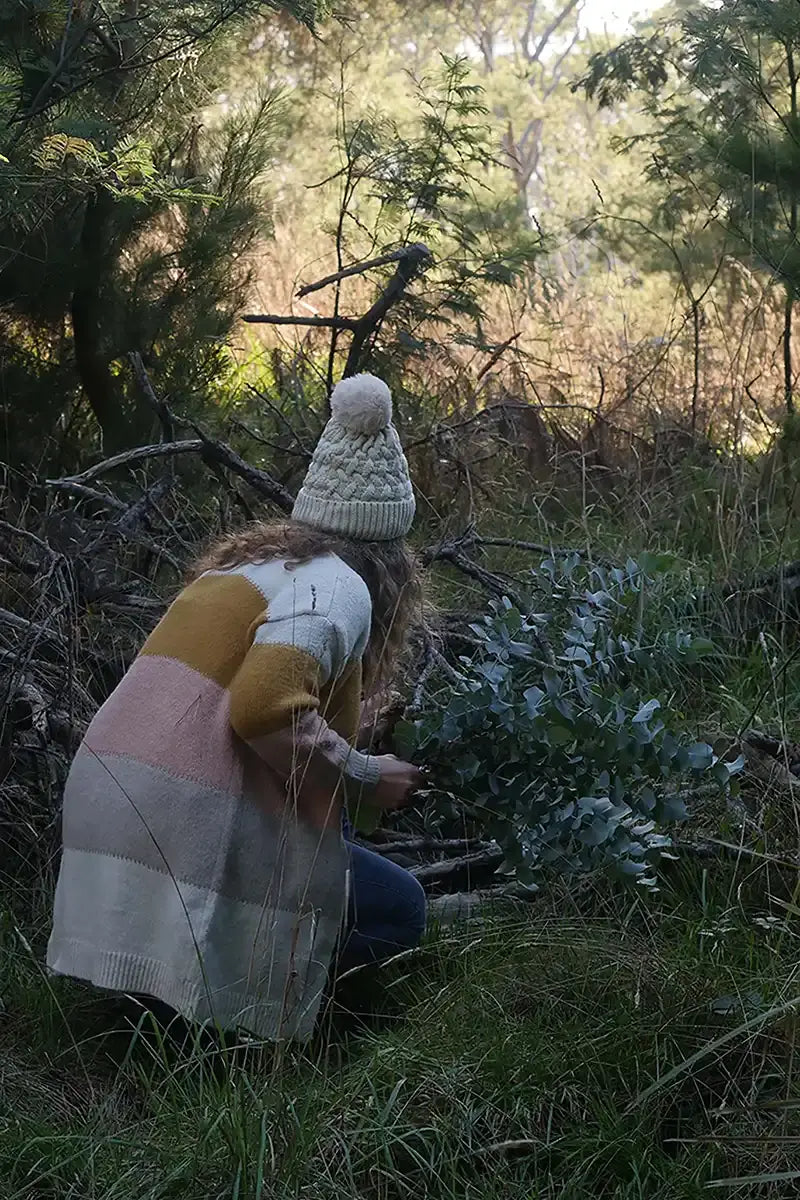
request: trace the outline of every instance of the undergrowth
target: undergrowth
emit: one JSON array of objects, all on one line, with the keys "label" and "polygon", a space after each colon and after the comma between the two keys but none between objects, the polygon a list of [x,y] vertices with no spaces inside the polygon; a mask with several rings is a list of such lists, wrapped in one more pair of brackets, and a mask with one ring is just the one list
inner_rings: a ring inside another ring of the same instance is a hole
[{"label": "undergrowth", "polygon": [[[32,946],[5,916],[0,986],[5,1008],[1,1032],[0,1176],[5,1200],[164,1200],[177,1197],[234,1200],[299,1197],[455,1197],[690,1198],[720,1186],[747,1196],[794,1196],[793,1169],[800,1092],[794,1066],[797,930],[795,919],[763,890],[768,876],[747,883],[734,866],[709,873],[695,863],[676,866],[658,899],[616,891],[542,899],[526,918],[508,917],[431,934],[424,948],[351,991],[360,1001],[346,1013],[336,999],[312,1045],[278,1054],[252,1047],[233,1060],[197,1046],[178,1051],[142,1032],[132,1040],[110,1002],[65,981],[45,981],[39,965],[39,929]],[[367,1009],[370,990],[380,999],[357,1021],[352,1009]]]},{"label": "undergrowth", "polygon": [[[686,849],[666,865],[656,895],[596,879],[550,883],[520,912],[430,932],[424,947],[374,975],[355,976],[338,989],[312,1044],[279,1052],[252,1045],[228,1058],[200,1043],[176,1048],[143,1026],[136,1034],[114,1001],[76,983],[46,977],[42,965],[49,924],[52,864],[39,862],[40,875],[0,892],[0,1193],[4,1200],[347,1200],[400,1200],[425,1194],[436,1200],[599,1200],[688,1200],[709,1194],[775,1198],[797,1194],[800,1094],[795,1063],[798,914],[795,869],[781,866],[796,849],[794,794],[786,785],[771,791],[746,771],[742,786],[755,852],[699,859]],[[575,549],[588,561],[617,563],[645,551],[670,557],[649,603],[648,622],[671,630],[693,615],[686,599],[710,593],[702,618],[705,632],[719,602],[725,635],[701,664],[663,679],[664,698],[684,738],[732,739],[749,724],[798,738],[800,665],[789,620],[731,634],[730,605],[713,590],[719,582],[794,558],[799,542],[791,522],[740,503],[715,516],[674,484],[635,505],[607,497],[576,502],[554,491],[514,509],[501,489],[494,514],[479,521],[479,532]],[[441,605],[469,615],[486,610],[486,592],[437,563],[433,589]],[[482,560],[512,580],[531,570],[532,554],[494,545]],[[697,804],[695,816],[732,845],[739,836],[723,825],[729,815]],[[724,521],[735,510],[741,522],[733,544]]]}]

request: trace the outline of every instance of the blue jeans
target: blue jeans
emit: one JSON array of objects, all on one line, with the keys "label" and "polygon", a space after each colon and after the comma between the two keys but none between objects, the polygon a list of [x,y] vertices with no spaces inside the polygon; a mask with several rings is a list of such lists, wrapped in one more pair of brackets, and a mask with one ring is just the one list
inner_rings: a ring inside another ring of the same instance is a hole
[{"label": "blue jeans", "polygon": [[416,878],[403,868],[378,854],[351,842],[351,829],[345,819],[343,829],[350,855],[350,887],[347,922],[337,963],[338,973],[362,965],[378,963],[402,951],[418,945],[425,930],[426,914],[425,893]]}]

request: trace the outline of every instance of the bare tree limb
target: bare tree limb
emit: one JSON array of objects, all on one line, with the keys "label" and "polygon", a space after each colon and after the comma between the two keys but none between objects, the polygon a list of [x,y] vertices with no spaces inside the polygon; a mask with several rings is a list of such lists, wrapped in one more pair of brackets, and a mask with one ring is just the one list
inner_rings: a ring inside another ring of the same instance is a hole
[{"label": "bare tree limb", "polygon": [[156,481],[152,487],[147,489],[141,497],[125,509],[119,518],[113,522],[113,528],[124,536],[130,536],[147,517],[154,504],[161,500],[173,486],[174,481],[171,476],[167,475]]},{"label": "bare tree limb", "polygon": [[360,368],[366,344],[377,332],[391,307],[399,301],[414,278],[429,265],[433,257],[429,249],[421,243],[416,243],[374,260],[342,270],[300,291],[302,295],[374,266],[396,261],[397,267],[386,285],[368,311],[358,319],[336,315],[331,317],[278,316],[267,314],[248,314],[242,318],[245,322],[302,327],[330,328],[335,331],[350,331],[353,335],[343,374],[344,378],[356,374]]},{"label": "bare tree limb", "polygon": [[176,558],[162,544],[139,531],[139,526],[145,522],[150,511],[174,484],[174,475],[166,475],[159,480],[131,505],[123,507],[121,515],[113,521],[107,521],[96,537],[85,547],[83,554],[88,557],[104,545],[118,538],[122,538],[140,546],[168,562],[175,571],[180,574],[183,568]]},{"label": "bare tree limb", "polygon": [[163,428],[165,440],[170,443],[175,441],[175,419],[168,405],[157,396],[143,362],[141,355],[138,351],[128,353],[128,358],[138,385],[142,393],[157,416]]},{"label": "bare tree limb", "polygon": [[305,285],[298,290],[297,294],[298,298],[302,298],[331,284],[405,258],[408,254],[408,248],[402,248],[363,262],[357,263],[333,273],[314,283]]},{"label": "bare tree limb", "polygon": [[582,0],[568,0],[556,14],[543,31],[537,42],[530,60],[531,64],[537,63],[546,49],[552,37],[570,14],[577,8],[582,5]]},{"label": "bare tree limb", "polygon": [[473,579],[488,591],[499,598],[507,597],[522,614],[529,610],[530,604],[502,577],[476,563],[468,557],[464,550],[462,542],[442,542],[439,546],[430,547],[419,556],[421,565],[430,566],[433,561],[446,562],[465,575]]},{"label": "bare tree limb", "polygon": [[315,317],[283,316],[267,314],[249,314],[243,316],[242,320],[247,323],[310,327],[330,328],[338,330],[355,330],[358,323],[356,319],[343,317]]},{"label": "bare tree limb", "polygon": [[145,615],[149,614],[159,616],[164,611],[165,603],[157,598],[134,595],[127,595],[122,599],[111,600],[102,603],[104,610],[128,616],[135,614]]},{"label": "bare tree limb", "polygon": [[56,631],[31,621],[18,614],[0,607],[0,625],[5,625],[19,633],[30,637],[63,646],[65,640],[63,636]]},{"label": "bare tree limb", "polygon": [[531,41],[533,34],[535,20],[538,10],[538,0],[533,0],[527,4],[526,21],[520,39],[520,43],[523,54],[529,61],[531,57]]},{"label": "bare tree limb", "polygon": [[536,1153],[547,1147],[548,1143],[541,1139],[525,1138],[498,1142],[476,1149],[473,1153],[477,1156],[491,1156],[507,1158]]},{"label": "bare tree limb", "polygon": [[[403,840],[397,839],[391,841],[374,844],[375,850],[382,855],[394,853],[438,853],[462,856],[466,853],[474,853],[493,848],[485,841],[479,838],[438,838],[430,836],[412,836]],[[371,839],[363,839],[371,843]]]},{"label": "bare tree limb", "polygon": [[18,537],[27,541],[38,549],[49,561],[56,557],[55,551],[42,539],[29,530],[15,526],[9,522],[0,519],[0,531],[11,537]]},{"label": "bare tree limb", "polygon": [[527,552],[544,554],[550,557],[567,557],[575,555],[581,558],[604,564],[611,564],[612,560],[580,547],[573,547],[555,546],[542,543],[511,538],[479,536],[475,540],[475,544],[480,546],[516,549]]},{"label": "bare tree limb", "polygon": [[477,376],[478,382],[495,366],[506,350],[514,344],[521,337],[521,330],[507,339],[495,349],[486,363],[481,368]]},{"label": "bare tree limb", "polygon": [[219,463],[247,482],[254,491],[264,498],[271,501],[287,514],[291,513],[294,506],[294,498],[290,492],[266,472],[247,463],[225,443],[204,439],[201,451],[202,459],[208,463]]},{"label": "bare tree limb", "polygon": [[550,68],[550,81],[546,89],[542,98],[543,102],[546,102],[557,88],[563,77],[563,73],[562,69],[565,62],[568,59],[577,43],[581,33],[581,26],[577,22],[572,38],[566,45],[554,64]]},{"label": "bare tree limb", "polygon": [[395,271],[388,283],[369,310],[357,321],[344,370],[343,376],[347,377],[356,374],[361,366],[363,350],[368,340],[375,335],[390,309],[403,295],[414,278],[432,262],[433,257],[429,249],[420,242],[408,247],[403,258],[399,260]]}]

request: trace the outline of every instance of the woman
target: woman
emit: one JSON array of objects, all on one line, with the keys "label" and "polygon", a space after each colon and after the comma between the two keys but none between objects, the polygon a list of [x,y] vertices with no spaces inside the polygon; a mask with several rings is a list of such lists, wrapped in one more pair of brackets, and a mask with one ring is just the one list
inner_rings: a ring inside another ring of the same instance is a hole
[{"label": "woman", "polygon": [[390,756],[369,756],[354,750],[364,687],[374,689],[387,677],[419,592],[413,561],[403,542],[414,517],[414,499],[406,461],[391,419],[391,394],[383,382],[365,374],[339,382],[331,397],[331,413],[288,524],[255,526],[212,547],[145,644],[121,683],[91,722],[68,776],[63,807],[63,848],[47,962],[52,970],[119,992],[147,996],[186,1018],[277,1040],[310,1037],[335,951],[340,969],[380,959],[420,941],[426,914],[422,890],[411,874],[342,839],[345,799],[357,824],[368,822],[370,811],[401,807],[420,783],[417,769]]}]

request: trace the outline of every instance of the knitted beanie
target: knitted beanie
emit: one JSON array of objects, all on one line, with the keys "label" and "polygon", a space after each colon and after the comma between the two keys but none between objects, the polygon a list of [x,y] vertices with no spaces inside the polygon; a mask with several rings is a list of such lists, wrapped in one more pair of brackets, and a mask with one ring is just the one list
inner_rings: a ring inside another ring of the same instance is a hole
[{"label": "knitted beanie", "polygon": [[321,436],[293,510],[295,520],[328,532],[366,541],[386,541],[405,536],[411,527],[415,510],[415,502],[406,459],[392,421],[391,392],[384,382],[368,373],[340,380],[333,390],[330,401],[332,415]]}]

